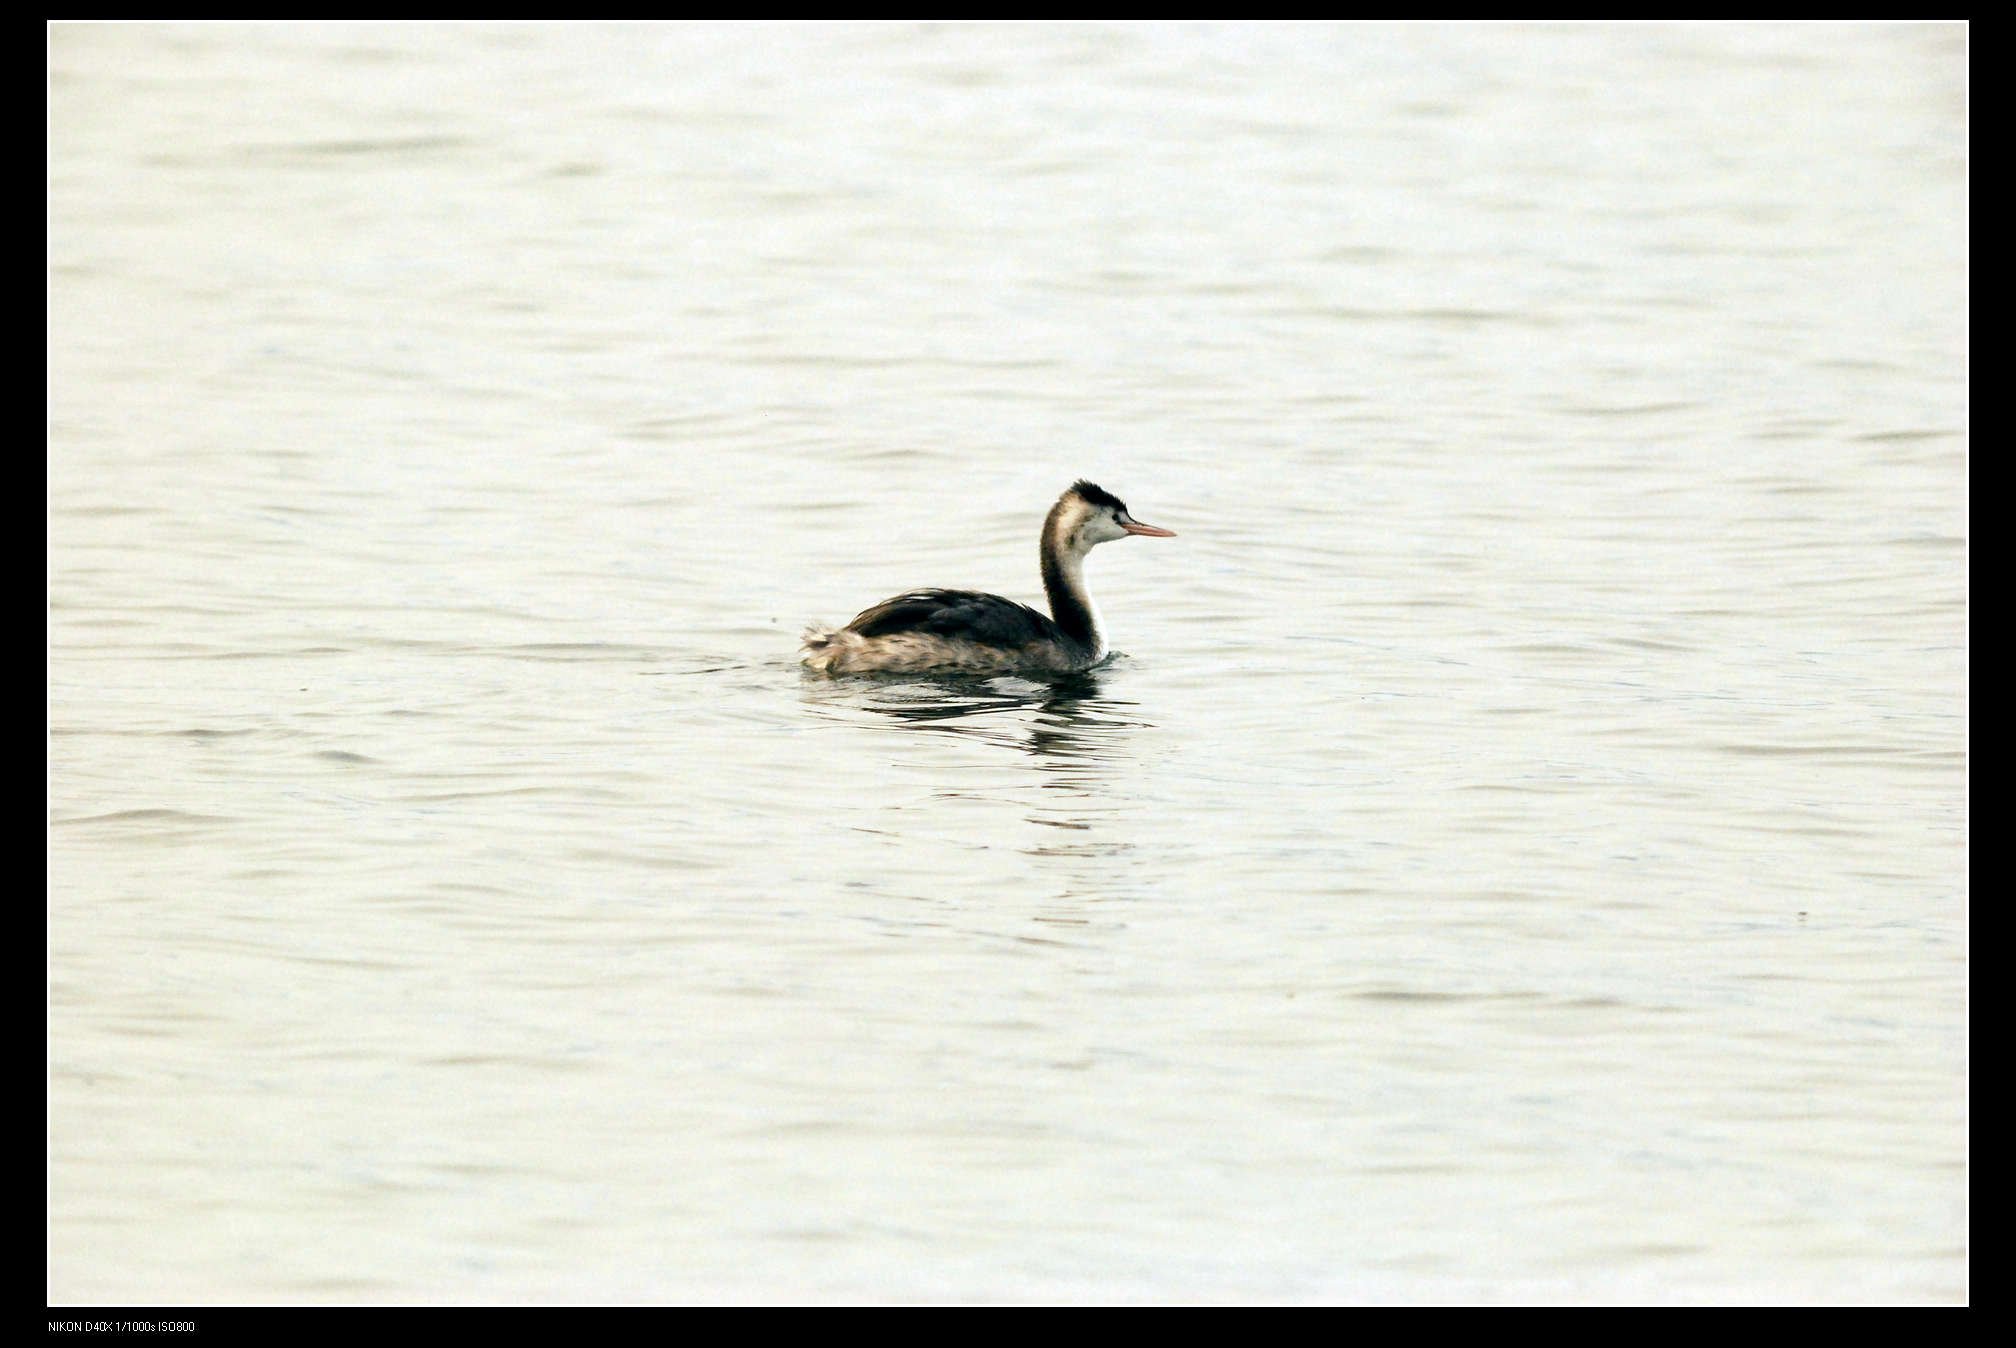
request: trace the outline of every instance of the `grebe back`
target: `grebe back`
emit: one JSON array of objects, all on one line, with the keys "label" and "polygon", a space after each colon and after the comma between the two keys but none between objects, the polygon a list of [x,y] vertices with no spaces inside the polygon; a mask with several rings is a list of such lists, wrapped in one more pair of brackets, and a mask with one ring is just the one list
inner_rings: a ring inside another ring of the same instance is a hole
[{"label": "grebe back", "polygon": [[992,594],[964,590],[922,589],[895,596],[863,611],[842,629],[809,628],[805,633],[801,660],[807,667],[829,674],[932,671],[984,673],[1017,671],[1069,672],[1086,669],[1105,655],[1103,635],[1082,574],[1086,554],[1096,545],[1132,535],[1172,538],[1174,532],[1135,521],[1121,500],[1082,478],[1062,495],[1047,515],[1041,535],[1041,571],[1052,615]]}]

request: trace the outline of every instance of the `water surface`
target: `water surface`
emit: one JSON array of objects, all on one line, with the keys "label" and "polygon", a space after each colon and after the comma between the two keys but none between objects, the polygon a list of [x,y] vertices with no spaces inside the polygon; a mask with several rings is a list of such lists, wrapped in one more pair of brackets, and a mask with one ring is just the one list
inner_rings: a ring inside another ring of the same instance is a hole
[{"label": "water surface", "polygon": [[[62,25],[50,29],[49,783],[49,1290],[51,1302],[1325,1301],[1961,1302],[1967,1283],[1967,45],[1955,25]],[[1088,566],[1116,657],[1076,680],[822,680],[794,665],[797,630],[926,583],[1037,598],[1036,528],[1059,490],[1086,475],[1181,537],[1102,547]]]}]

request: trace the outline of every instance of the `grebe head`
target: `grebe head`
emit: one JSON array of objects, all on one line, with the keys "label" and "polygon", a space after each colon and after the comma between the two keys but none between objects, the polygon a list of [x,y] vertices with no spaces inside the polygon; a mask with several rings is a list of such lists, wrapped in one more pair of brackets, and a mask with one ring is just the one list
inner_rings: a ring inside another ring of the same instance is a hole
[{"label": "grebe head", "polygon": [[1174,537],[1173,531],[1142,523],[1134,519],[1123,502],[1091,482],[1081,479],[1066,492],[1052,512],[1051,525],[1064,549],[1081,556],[1093,546],[1129,536]]}]

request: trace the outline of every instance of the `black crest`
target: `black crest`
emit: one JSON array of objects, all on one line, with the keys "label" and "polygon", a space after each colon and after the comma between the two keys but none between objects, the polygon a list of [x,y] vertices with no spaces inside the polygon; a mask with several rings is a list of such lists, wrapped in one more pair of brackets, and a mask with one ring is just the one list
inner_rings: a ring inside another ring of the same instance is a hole
[{"label": "black crest", "polygon": [[1073,486],[1072,490],[1089,504],[1098,507],[1117,509],[1125,513],[1126,507],[1119,499],[1088,480],[1080,479]]}]

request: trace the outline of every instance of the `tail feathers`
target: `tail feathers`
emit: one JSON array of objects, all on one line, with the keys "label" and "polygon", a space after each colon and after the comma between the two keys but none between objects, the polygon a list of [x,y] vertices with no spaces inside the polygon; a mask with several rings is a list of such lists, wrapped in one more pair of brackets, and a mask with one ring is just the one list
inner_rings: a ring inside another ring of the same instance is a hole
[{"label": "tail feathers", "polygon": [[860,645],[861,640],[858,635],[843,629],[838,630],[814,626],[805,629],[802,635],[801,663],[816,671],[830,673],[844,667],[845,658],[851,647]]}]

